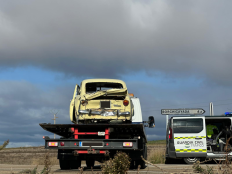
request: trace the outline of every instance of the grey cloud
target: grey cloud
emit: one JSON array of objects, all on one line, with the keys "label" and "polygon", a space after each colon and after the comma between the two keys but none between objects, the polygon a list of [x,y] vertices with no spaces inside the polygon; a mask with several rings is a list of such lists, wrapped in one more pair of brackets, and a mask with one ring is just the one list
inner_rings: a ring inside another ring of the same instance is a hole
[{"label": "grey cloud", "polygon": [[0,130],[1,135],[0,137],[0,141],[4,141],[10,139],[12,147],[14,144],[19,142],[44,143],[44,141],[42,138],[43,135],[52,135],[52,134],[43,130],[39,125],[39,123],[53,123],[53,113],[58,110],[56,123],[64,124],[70,123],[69,114],[69,102],[73,92],[73,87],[65,86],[56,87],[46,91],[44,91],[38,87],[28,82],[22,81],[19,82],[15,81],[0,81],[0,117],[1,115]]},{"label": "grey cloud", "polygon": [[136,1],[100,1],[96,2],[88,1],[71,1],[67,2],[57,1],[23,1],[23,3],[11,3],[7,4],[1,1],[0,14],[0,20],[2,24],[0,30],[1,42],[0,40],[1,67],[7,67],[24,66],[31,65],[56,71],[60,71],[65,73],[69,76],[84,76],[117,78],[126,73],[135,71],[144,70],[151,75],[155,72],[160,72],[165,74],[169,77],[185,77],[189,75],[204,79],[208,82],[223,85],[231,85],[231,82],[227,80],[232,72],[230,66],[232,62],[231,55],[231,24],[230,20],[231,12],[230,7],[232,2],[222,1],[225,3],[214,1],[190,1],[186,2],[180,1],[148,1],[144,2]]}]

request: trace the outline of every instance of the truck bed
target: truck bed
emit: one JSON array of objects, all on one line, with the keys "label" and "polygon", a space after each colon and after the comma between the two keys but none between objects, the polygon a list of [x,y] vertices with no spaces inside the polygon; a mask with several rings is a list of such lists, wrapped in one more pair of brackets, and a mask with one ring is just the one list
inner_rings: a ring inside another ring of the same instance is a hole
[{"label": "truck bed", "polygon": [[126,133],[130,132],[139,136],[143,137],[147,143],[147,140],[143,123],[140,124],[60,124],[40,123],[39,125],[45,130],[58,135],[65,138],[69,138],[73,133],[71,132],[71,128],[77,128],[81,131],[79,132],[90,132],[104,130],[105,128],[109,128],[116,132],[121,132],[119,133],[128,132]]}]

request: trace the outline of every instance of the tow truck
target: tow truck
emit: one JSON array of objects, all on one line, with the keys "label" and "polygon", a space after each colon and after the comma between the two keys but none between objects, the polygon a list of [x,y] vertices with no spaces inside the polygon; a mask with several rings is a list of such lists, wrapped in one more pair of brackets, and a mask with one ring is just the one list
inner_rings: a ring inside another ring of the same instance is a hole
[{"label": "tow truck", "polygon": [[[130,169],[137,168],[139,164],[143,170],[145,167],[145,163],[141,158],[147,159],[147,145],[146,147],[147,140],[144,126],[145,127],[153,128],[155,125],[155,121],[153,116],[149,116],[147,121],[143,121],[141,107],[139,98],[125,94],[127,97],[127,101],[131,102],[130,106],[133,108],[127,111],[134,111],[123,118],[118,113],[125,113],[119,110],[116,114],[114,118],[112,114],[115,111],[109,112],[104,108],[99,108],[103,110],[104,114],[110,113],[110,119],[101,115],[90,121],[91,110],[86,109],[89,113],[89,115],[84,113],[88,119],[77,119],[83,109],[78,113],[75,111],[70,111],[70,115],[71,121],[75,124],[60,124],[40,123],[39,125],[45,130],[60,136],[60,138],[53,139],[46,136],[43,137],[45,141],[45,149],[57,149],[58,153],[57,157],[59,160],[61,170],[74,169],[78,169],[81,165],[81,161],[85,160],[88,168],[94,167],[95,161],[97,161],[101,163],[114,157],[115,154],[119,151],[127,153],[131,159]],[[80,102],[79,106],[84,103],[82,107],[91,102],[87,100],[78,100],[78,95],[75,94],[78,89],[76,85],[74,92],[73,100],[71,100],[70,108],[73,109],[75,104],[73,104],[74,100]],[[98,79],[97,85],[102,85],[102,83],[108,83],[113,80],[101,80],[100,84]],[[126,88],[124,82],[122,88]],[[106,99],[104,100],[104,105],[109,105],[105,103]],[[123,90],[124,94],[127,90]],[[99,96],[99,92],[95,93]],[[121,93],[119,98],[122,98]],[[93,88],[93,85],[89,87]],[[109,99],[109,96],[105,96]],[[107,118],[104,121],[103,118]],[[89,84],[90,80],[87,81]],[[118,114],[120,119],[118,119]],[[81,122],[77,121],[81,120]]]}]

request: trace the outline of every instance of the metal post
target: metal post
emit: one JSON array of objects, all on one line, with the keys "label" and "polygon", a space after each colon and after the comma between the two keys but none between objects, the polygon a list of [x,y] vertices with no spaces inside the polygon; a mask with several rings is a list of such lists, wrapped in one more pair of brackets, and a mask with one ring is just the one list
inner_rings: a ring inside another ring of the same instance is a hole
[{"label": "metal post", "polygon": [[166,115],[166,131],[168,126],[168,121],[169,117],[170,116]]},{"label": "metal post", "polygon": [[214,114],[213,108],[213,104],[214,103],[210,102],[210,116],[213,116]]},{"label": "metal post", "polygon": [[[56,115],[58,112],[54,114],[54,119],[51,120],[54,120],[54,124],[56,124],[56,118],[59,118],[57,117],[56,116]],[[54,135],[54,140],[55,138],[55,133]]]}]

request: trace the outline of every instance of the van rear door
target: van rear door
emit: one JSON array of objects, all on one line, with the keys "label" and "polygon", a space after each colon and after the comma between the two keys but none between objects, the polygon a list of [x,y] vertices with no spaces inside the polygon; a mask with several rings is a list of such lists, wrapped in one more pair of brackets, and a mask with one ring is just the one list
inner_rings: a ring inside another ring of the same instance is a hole
[{"label": "van rear door", "polygon": [[173,117],[173,126],[174,144],[176,155],[176,157],[206,157],[207,155],[206,133],[205,122],[205,118],[203,117]]}]

